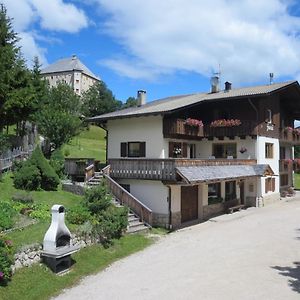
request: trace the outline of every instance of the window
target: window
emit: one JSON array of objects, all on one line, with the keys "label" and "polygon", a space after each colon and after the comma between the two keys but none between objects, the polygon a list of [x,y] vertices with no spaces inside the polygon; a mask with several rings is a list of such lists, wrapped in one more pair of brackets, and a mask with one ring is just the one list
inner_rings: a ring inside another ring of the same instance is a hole
[{"label": "window", "polygon": [[169,157],[179,158],[186,157],[187,157],[187,145],[186,143],[176,142],[169,142]]},{"label": "window", "polygon": [[273,143],[265,143],[265,158],[273,158]]},{"label": "window", "polygon": [[79,81],[80,80],[76,79],[76,83],[79,83]]},{"label": "window", "polygon": [[223,201],[223,199],[221,197],[221,184],[219,183],[215,183],[213,184],[208,184],[208,205],[219,203]]},{"label": "window", "polygon": [[237,145],[234,143],[227,143],[229,144],[224,143],[222,144],[213,144],[213,156],[215,156],[215,158],[228,158],[228,156],[232,156],[234,158],[238,157],[237,156]]},{"label": "window", "polygon": [[236,199],[236,181],[229,181],[225,183],[225,201],[233,200]]},{"label": "window", "polygon": [[268,177],[270,178],[266,178],[265,181],[265,193],[272,192],[276,191],[275,190],[275,178]]},{"label": "window", "polygon": [[196,145],[194,144],[190,144],[189,147],[189,158],[196,158]]},{"label": "window", "polygon": [[249,185],[249,192],[252,193],[254,192],[254,185],[255,184],[251,183]]},{"label": "window", "polygon": [[121,143],[121,157],[145,157],[145,153],[146,151],[145,146],[146,148],[145,142],[129,142],[127,143]]}]

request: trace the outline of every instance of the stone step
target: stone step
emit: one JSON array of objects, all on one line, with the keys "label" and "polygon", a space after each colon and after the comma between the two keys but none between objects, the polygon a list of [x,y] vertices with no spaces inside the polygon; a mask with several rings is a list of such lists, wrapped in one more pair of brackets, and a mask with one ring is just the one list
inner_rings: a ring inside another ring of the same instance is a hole
[{"label": "stone step", "polygon": [[130,222],[135,220],[139,220],[140,219],[133,214],[128,214],[128,221]]},{"label": "stone step", "polygon": [[144,223],[140,222],[138,218],[137,220],[133,220],[129,221],[129,225],[128,223],[129,228],[136,227],[142,225],[144,226]]},{"label": "stone step", "polygon": [[130,234],[139,233],[149,231],[149,227],[148,227],[143,224],[138,226],[133,227],[129,227],[127,230],[127,233]]}]

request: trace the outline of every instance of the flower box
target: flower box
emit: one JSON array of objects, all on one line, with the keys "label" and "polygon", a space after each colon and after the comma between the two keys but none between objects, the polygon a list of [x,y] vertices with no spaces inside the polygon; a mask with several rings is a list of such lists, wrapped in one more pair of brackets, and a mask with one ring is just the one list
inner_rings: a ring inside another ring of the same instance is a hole
[{"label": "flower box", "polygon": [[241,121],[238,119],[218,119],[220,120],[215,120],[211,122],[210,126],[213,127],[234,127],[239,126],[241,125]]}]

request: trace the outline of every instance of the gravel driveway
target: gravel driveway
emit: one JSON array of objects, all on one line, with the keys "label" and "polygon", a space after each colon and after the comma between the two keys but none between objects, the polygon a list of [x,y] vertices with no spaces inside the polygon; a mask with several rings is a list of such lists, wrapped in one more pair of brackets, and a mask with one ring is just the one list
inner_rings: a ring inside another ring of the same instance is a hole
[{"label": "gravel driveway", "polygon": [[168,235],[152,246],[141,252],[130,256],[114,264],[98,274],[84,278],[79,285],[66,291],[55,299],[59,300],[76,299],[132,299],[234,299],[300,299],[300,197],[285,201],[263,208],[252,208],[244,211],[218,217],[204,223],[190,227]]}]

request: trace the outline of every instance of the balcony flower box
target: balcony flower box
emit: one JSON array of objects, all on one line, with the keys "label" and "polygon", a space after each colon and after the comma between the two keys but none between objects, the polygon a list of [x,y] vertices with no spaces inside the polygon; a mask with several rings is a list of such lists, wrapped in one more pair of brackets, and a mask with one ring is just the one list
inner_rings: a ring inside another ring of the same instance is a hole
[{"label": "balcony flower box", "polygon": [[294,139],[294,128],[290,127],[285,127],[283,130],[283,135],[285,140],[289,141],[293,141]]},{"label": "balcony flower box", "polygon": [[203,127],[203,123],[202,120],[195,119],[191,118],[189,118],[185,120],[185,125],[193,127]]},{"label": "balcony flower box", "polygon": [[213,128],[220,127],[234,127],[239,126],[241,125],[241,121],[238,119],[219,119],[211,122],[210,127],[215,127]]}]

